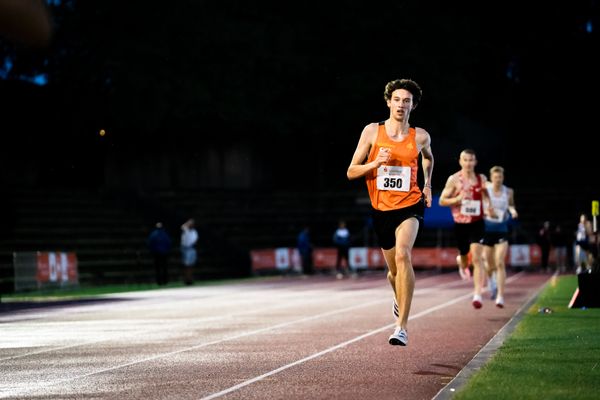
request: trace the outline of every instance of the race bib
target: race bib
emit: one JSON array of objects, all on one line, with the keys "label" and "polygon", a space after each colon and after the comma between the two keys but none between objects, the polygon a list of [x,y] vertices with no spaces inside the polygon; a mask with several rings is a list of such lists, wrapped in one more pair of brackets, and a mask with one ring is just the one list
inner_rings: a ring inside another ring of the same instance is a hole
[{"label": "race bib", "polygon": [[481,213],[481,201],[479,200],[470,200],[466,199],[461,201],[461,214],[469,216],[479,216]]},{"label": "race bib", "polygon": [[411,168],[406,166],[392,166],[382,165],[377,170],[377,190],[386,190],[408,192],[410,187]]},{"label": "race bib", "polygon": [[488,219],[495,222],[504,222],[505,218],[505,211],[503,210],[493,209],[495,215],[494,217],[490,216],[488,216]]}]

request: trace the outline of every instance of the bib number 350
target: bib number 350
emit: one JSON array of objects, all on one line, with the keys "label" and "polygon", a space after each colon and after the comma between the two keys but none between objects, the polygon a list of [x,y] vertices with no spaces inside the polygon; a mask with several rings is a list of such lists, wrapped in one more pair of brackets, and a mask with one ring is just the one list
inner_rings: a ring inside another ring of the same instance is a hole
[{"label": "bib number 350", "polygon": [[402,166],[380,166],[377,170],[377,189],[382,190],[401,191],[405,192],[409,191],[410,185],[410,175],[411,171],[410,167]]}]

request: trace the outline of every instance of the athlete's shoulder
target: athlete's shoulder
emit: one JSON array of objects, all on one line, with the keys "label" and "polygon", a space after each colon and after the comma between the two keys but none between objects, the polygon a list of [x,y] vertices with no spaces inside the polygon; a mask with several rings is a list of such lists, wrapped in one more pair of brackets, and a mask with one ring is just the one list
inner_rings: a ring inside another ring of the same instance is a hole
[{"label": "athlete's shoulder", "polygon": [[369,137],[376,136],[379,130],[379,125],[381,125],[377,122],[372,122],[370,123],[369,123],[363,128],[362,135],[365,136]]},{"label": "athlete's shoulder", "polygon": [[423,128],[415,126],[416,127],[413,127],[417,136],[429,136],[429,135],[428,131]]},{"label": "athlete's shoulder", "polygon": [[461,171],[457,171],[448,176],[447,180],[447,184],[452,184],[458,181],[460,177]]},{"label": "athlete's shoulder", "polygon": [[423,145],[430,145],[431,141],[431,138],[429,134],[425,129],[418,127],[414,127],[415,131],[415,140],[418,144]]},{"label": "athlete's shoulder", "polygon": [[376,131],[378,130],[380,125],[382,125],[382,123],[378,122],[373,122],[366,124],[363,130],[364,131],[371,130]]}]

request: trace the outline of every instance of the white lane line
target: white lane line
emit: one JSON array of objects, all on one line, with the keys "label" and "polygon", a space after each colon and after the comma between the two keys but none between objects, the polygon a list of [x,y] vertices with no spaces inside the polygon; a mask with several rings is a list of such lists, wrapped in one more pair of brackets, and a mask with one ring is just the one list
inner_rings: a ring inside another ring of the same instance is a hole
[{"label": "white lane line", "polygon": [[373,301],[352,306],[290,321],[263,328],[258,329],[239,334],[200,344],[171,352],[163,353],[126,363],[121,364],[111,367],[98,370],[88,373],[50,382],[42,382],[32,385],[28,383],[28,387],[0,393],[0,398],[4,398],[9,396],[13,396],[44,387],[52,386],[63,383],[80,379],[94,375],[103,373],[127,367],[162,358],[221,343],[260,333],[326,317],[340,313],[351,311],[357,309],[366,307],[384,302],[384,300],[375,300]]},{"label": "white lane line", "polygon": [[[331,288],[334,281],[326,281],[312,282],[290,280],[286,282],[282,281],[266,284],[258,282],[258,286],[252,283],[233,285],[229,288],[200,287],[191,289],[185,288],[159,289],[153,290],[149,293],[145,291],[125,292],[101,295],[96,296],[97,301],[125,298],[129,300],[138,302],[136,307],[143,308],[151,304],[163,305],[167,302],[171,305],[175,303],[188,302],[199,300],[205,301],[223,298],[231,299],[237,297],[247,298],[252,294],[263,294],[267,289],[271,293],[289,293],[289,289],[298,288],[301,282],[306,291],[295,293],[291,296],[304,294],[309,291],[320,291]],[[35,320],[64,315],[93,313],[99,309],[103,310],[120,309],[122,303],[87,303],[66,305],[58,309],[49,310],[44,307],[40,307],[18,310],[11,312],[5,316],[0,316],[0,323],[12,323]],[[440,278],[438,276],[428,276],[418,280],[419,283]],[[378,286],[370,288],[359,288],[356,290],[371,290],[380,288]],[[191,290],[198,290],[191,295],[190,295]],[[182,293],[183,297],[175,296]],[[375,282],[375,280],[369,280],[368,282]]]},{"label": "white lane line", "polygon": [[[128,337],[141,335],[155,332],[159,332],[165,328],[161,328],[156,329],[136,330],[124,334],[121,333],[111,337],[88,341],[74,344],[42,349],[25,353],[10,356],[0,357],[0,361],[10,360],[53,352],[80,347],[127,338]],[[200,323],[210,321],[215,321],[233,318],[241,314],[236,313],[232,314],[213,317],[190,319],[185,320],[180,324],[187,325],[191,323]],[[459,281],[450,281],[433,287],[429,287],[415,290],[415,295],[426,294],[434,290],[438,290],[441,288],[459,286],[465,282]],[[258,314],[267,311],[277,310],[277,309],[289,307],[291,303],[286,303],[267,307],[249,312],[243,312],[244,317],[250,314]],[[284,296],[283,300],[301,301],[303,305],[307,305],[304,292]],[[355,292],[350,291],[339,293],[341,298],[353,295]],[[322,300],[316,296],[311,297],[315,303]],[[379,287],[363,290],[366,292],[374,290],[379,291]],[[64,326],[64,323],[57,322],[53,324],[60,326]],[[426,281],[430,279],[429,276],[421,281]]]},{"label": "white lane line", "polygon": [[[283,295],[275,302],[271,298],[271,302],[278,303],[269,306],[240,313],[234,313],[212,317],[196,318],[193,319],[187,318],[177,323],[169,322],[170,330],[175,326],[188,326],[194,324],[236,318],[241,315],[246,316],[290,307],[300,302],[304,307],[310,303],[317,303],[323,300],[318,296],[310,296],[309,300],[306,299],[306,292],[301,293],[287,294]],[[133,336],[144,335],[150,333],[156,333],[165,329],[162,326],[154,329],[138,329],[130,331],[126,333],[119,333],[110,337],[78,343],[39,350],[10,356],[0,357],[0,361],[10,360],[52,352],[116,340],[124,339]],[[342,300],[347,297],[354,297],[357,292],[347,291],[343,292],[335,293],[335,300]],[[64,329],[65,323],[61,322],[44,323],[44,327],[50,324],[56,325],[56,329]],[[361,291],[365,293],[382,290],[379,288],[374,288]],[[430,290],[428,289],[421,289],[424,291]],[[67,324],[73,324],[72,321]],[[78,321],[74,323],[82,323]],[[74,329],[70,326],[69,329]]]},{"label": "white lane line", "polygon": [[[200,400],[208,400],[216,398],[240,389],[251,384],[295,366],[319,357],[326,354],[337,350],[348,345],[383,331],[390,329],[395,326],[395,322],[376,329],[334,346],[291,363],[280,367],[276,369],[223,390],[201,398]],[[471,297],[473,293],[469,293],[432,307],[413,315],[409,317],[409,321],[416,319],[464,300]],[[511,282],[519,278],[524,272],[520,272],[506,280]],[[452,286],[452,282],[450,282],[439,286]]]},{"label": "white lane line", "polygon": [[[278,368],[251,379],[247,380],[236,385],[223,390],[201,398],[201,400],[210,400],[238,390],[244,387],[290,368],[319,357],[326,354],[337,350],[348,345],[373,335],[392,328],[396,325],[393,323],[381,327],[331,347],[324,350]],[[473,295],[469,293],[433,307],[427,309],[408,318],[412,320],[423,316],[456,303],[472,296]]]},{"label": "white lane line", "polygon": [[[292,325],[322,318],[341,313],[390,301],[387,299],[385,300],[377,300],[319,314],[263,328],[258,329],[189,347],[182,349],[157,355],[99,370],[79,375],[50,382],[39,382],[33,385],[28,384],[26,388],[11,388],[7,391],[0,386],[0,398],[18,395],[39,388],[52,386],[127,367],[201,348],[249,336]],[[415,290],[415,294],[421,294],[442,288],[463,285],[464,281],[451,281],[439,285],[418,290]],[[473,294],[469,293],[444,304],[443,306],[436,306],[417,314],[409,319],[414,319],[469,297]],[[394,324],[390,324],[369,333],[362,335],[357,338],[334,347],[336,349],[358,340],[394,326]],[[334,350],[326,350],[318,354],[324,354]],[[316,355],[304,360],[312,359],[319,355]],[[288,369],[290,366],[280,368]],[[380,290],[378,287],[372,290]],[[293,364],[297,365],[299,361]]]}]

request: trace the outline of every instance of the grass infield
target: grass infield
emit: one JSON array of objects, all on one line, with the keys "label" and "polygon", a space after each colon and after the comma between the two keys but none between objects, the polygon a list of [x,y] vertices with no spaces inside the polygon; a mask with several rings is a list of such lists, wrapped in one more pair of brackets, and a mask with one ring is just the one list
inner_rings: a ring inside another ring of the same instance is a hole
[{"label": "grass infield", "polygon": [[[600,395],[600,308],[572,309],[567,307],[578,284],[576,275],[554,277],[523,317],[511,335],[507,338],[494,355],[480,370],[473,374],[466,384],[452,397],[453,400],[482,399],[598,399]],[[547,307],[551,312],[539,312]]]}]

